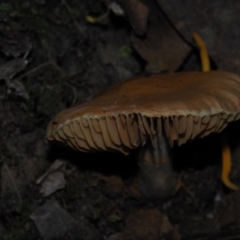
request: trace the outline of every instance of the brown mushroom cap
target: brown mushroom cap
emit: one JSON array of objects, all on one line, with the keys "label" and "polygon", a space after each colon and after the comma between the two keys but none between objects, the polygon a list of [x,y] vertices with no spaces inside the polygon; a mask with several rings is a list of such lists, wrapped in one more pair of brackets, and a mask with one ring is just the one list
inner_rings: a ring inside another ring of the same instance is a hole
[{"label": "brown mushroom cap", "polygon": [[85,103],[60,112],[49,124],[46,137],[47,141],[58,141],[75,149],[83,151],[94,151],[98,150],[119,151],[128,154],[130,150],[139,146],[144,145],[147,139],[153,137],[156,133],[161,134],[164,130],[171,146],[175,143],[179,145],[197,137],[203,137],[215,132],[219,132],[223,130],[229,122],[240,119],[240,77],[233,73],[218,71],[212,71],[210,72],[183,72],[174,74],[162,75],[155,75],[148,77],[139,77],[125,81],[112,87],[95,98]]}]

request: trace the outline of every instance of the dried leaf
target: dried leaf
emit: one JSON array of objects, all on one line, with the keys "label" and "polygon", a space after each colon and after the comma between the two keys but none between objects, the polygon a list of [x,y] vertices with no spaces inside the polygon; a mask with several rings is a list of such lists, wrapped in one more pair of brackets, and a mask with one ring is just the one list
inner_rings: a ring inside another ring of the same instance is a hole
[{"label": "dried leaf", "polygon": [[133,34],[132,33],[131,39],[134,47],[144,60],[148,62],[146,69],[148,73],[157,73],[165,71],[170,72],[175,72],[181,65],[189,53],[191,49],[179,36],[178,34],[169,22],[165,16],[155,4],[153,1],[146,1],[148,5],[150,11],[149,16],[149,20],[148,29],[145,37],[139,37]]},{"label": "dried leaf", "polygon": [[41,184],[41,188],[40,191],[43,195],[44,196],[48,196],[55,192],[56,191],[64,188],[66,184],[66,180],[65,180],[63,171],[65,170],[66,162],[65,162],[61,160],[56,160],[51,166],[47,172],[38,179],[36,183],[39,184]]},{"label": "dried leaf", "polygon": [[48,196],[57,191],[64,188],[66,184],[66,179],[65,181],[64,174],[62,172],[58,171],[57,172],[51,173],[47,176],[41,185],[41,187],[40,192],[41,192],[43,196]]}]

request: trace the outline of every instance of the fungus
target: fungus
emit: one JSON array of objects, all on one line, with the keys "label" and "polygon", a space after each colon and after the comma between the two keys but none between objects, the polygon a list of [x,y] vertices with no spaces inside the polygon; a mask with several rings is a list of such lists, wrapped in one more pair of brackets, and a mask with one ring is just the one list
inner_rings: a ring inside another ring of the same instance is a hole
[{"label": "fungus", "polygon": [[138,159],[141,185],[144,193],[152,198],[167,197],[174,191],[176,182],[172,168],[171,157],[171,148],[174,144],[179,146],[195,138],[202,138],[210,134],[220,132],[231,122],[240,119],[240,77],[232,73],[220,71],[211,71],[207,72],[185,72],[161,75],[143,76],[122,82],[112,87],[93,99],[85,103],[65,110],[56,115],[47,127],[46,141],[55,141],[60,142],[74,149],[85,152],[92,151],[113,151],[128,154],[135,148]]}]

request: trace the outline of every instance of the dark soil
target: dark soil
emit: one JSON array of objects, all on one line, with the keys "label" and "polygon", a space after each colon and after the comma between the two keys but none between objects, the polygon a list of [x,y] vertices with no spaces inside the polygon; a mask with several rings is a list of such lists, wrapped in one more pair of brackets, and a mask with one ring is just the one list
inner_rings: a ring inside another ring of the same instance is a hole
[{"label": "dark soil", "polygon": [[[145,61],[133,50],[130,42],[131,26],[125,18],[113,14],[97,24],[92,24],[86,21],[86,15],[99,16],[106,12],[106,7],[102,2],[93,0],[77,1],[50,1],[40,0],[30,1],[20,0],[16,1],[10,0],[0,4],[0,177],[1,181],[0,204],[0,239],[6,240],[49,239],[112,239],[240,239],[240,209],[239,194],[224,187],[220,179],[221,171],[221,145],[218,134],[174,148],[175,168],[181,179],[182,186],[170,199],[163,201],[151,201],[131,192],[138,171],[134,153],[127,156],[110,153],[79,153],[57,146],[51,146],[43,142],[47,125],[54,115],[63,109],[88,100],[101,91],[115,83],[144,72]],[[60,159],[64,161],[65,166],[60,169],[66,181],[64,187],[45,197],[40,191],[42,185],[36,183],[55,161]],[[240,184],[240,122],[235,122],[226,129],[232,151],[233,163],[231,178],[234,182]],[[181,70],[199,70],[198,54],[193,52],[183,64]],[[54,215],[50,215],[52,209],[54,209]]]}]

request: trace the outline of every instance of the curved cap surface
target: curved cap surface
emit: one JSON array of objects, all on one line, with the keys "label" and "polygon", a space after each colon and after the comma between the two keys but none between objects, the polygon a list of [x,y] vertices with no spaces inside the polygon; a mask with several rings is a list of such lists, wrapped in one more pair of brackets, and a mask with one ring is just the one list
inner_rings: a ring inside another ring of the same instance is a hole
[{"label": "curved cap surface", "polygon": [[57,141],[76,149],[83,151],[94,151],[99,150],[116,151],[120,151],[127,154],[132,149],[144,144],[148,138],[150,138],[157,134],[163,134],[164,131],[172,147],[175,142],[178,146],[197,137],[203,137],[215,132],[219,132],[223,130],[229,122],[240,119],[240,77],[233,73],[218,71],[212,71],[210,72],[184,72],[172,74],[160,75],[153,75],[149,77],[139,77],[125,81],[114,86],[103,92],[93,99],[87,102],[65,110],[56,115],[49,125],[47,130],[46,139],[49,141]]}]

